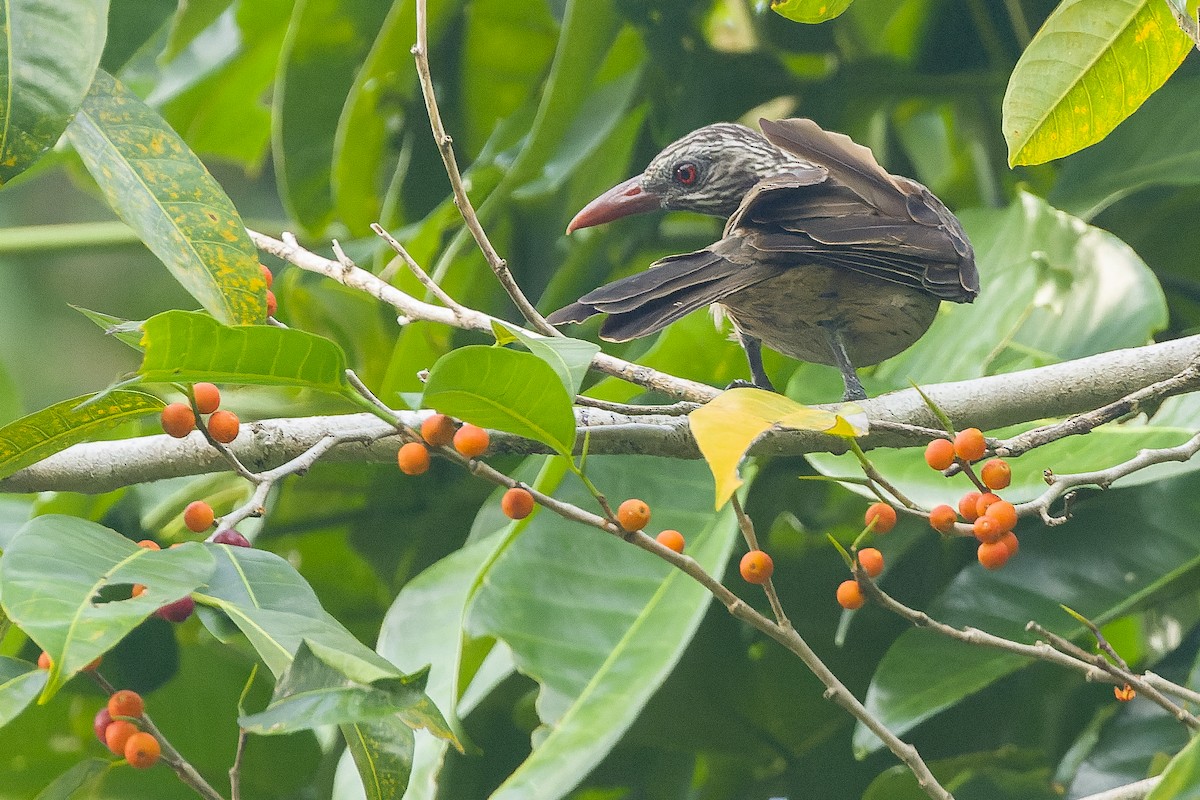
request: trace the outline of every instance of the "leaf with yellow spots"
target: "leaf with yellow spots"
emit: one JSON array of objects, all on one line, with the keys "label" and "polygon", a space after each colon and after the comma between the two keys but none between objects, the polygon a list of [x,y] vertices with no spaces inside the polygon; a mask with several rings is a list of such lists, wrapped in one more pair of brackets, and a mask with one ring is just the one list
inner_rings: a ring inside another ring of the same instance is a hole
[{"label": "leaf with yellow spots", "polygon": [[28,168],[56,143],[83,101],[96,70],[104,47],[108,0],[76,0],[53,2],[42,0],[10,0],[0,5],[0,94],[7,102],[0,102],[0,183],[5,183]]},{"label": "leaf with yellow spots", "polygon": [[67,130],[67,136],[112,207],[200,304],[220,321],[233,325],[263,323],[266,313],[266,285],[259,268],[257,253],[233,204],[204,166],[166,122],[118,81],[100,69],[79,113]]},{"label": "leaf with yellow spots", "polygon": [[1193,44],[1177,25],[1167,4],[1161,0],[1064,0],[1048,18],[1023,53],[1011,75],[1003,104],[1003,130],[1008,145],[1010,165],[1045,163],[1099,142],[1158,89],[1183,61]]},{"label": "leaf with yellow spots", "polygon": [[842,14],[851,4],[852,0],[771,0],[771,9],[782,16],[793,21],[813,24],[823,22],[834,18]]},{"label": "leaf with yellow spots", "polygon": [[716,508],[721,508],[742,483],[737,472],[738,465],[755,439],[772,428],[816,431],[839,437],[853,438],[867,434],[868,425],[865,414],[858,405],[850,403],[839,406],[836,412],[804,405],[778,394],[755,388],[736,388],[724,392],[712,401],[689,414],[690,429],[713,474],[716,485]]}]

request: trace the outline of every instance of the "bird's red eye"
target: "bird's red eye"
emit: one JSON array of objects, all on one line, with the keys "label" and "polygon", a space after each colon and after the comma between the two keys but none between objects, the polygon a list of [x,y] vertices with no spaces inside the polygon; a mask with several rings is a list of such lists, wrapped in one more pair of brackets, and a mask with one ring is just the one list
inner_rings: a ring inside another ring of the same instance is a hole
[{"label": "bird's red eye", "polygon": [[690,186],[694,184],[698,176],[698,170],[695,164],[689,162],[685,162],[676,166],[674,172],[674,181],[683,186]]}]

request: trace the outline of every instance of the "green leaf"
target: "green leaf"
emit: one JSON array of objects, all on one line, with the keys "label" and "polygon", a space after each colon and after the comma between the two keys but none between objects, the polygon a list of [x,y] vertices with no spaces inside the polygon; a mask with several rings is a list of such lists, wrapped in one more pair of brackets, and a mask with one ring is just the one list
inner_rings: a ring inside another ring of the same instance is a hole
[{"label": "green leaf", "polygon": [[384,719],[341,726],[342,733],[359,774],[367,800],[391,800],[403,796],[411,776],[414,748],[414,731],[397,720]]},{"label": "green leaf", "polygon": [[173,59],[200,34],[217,20],[232,3],[232,0],[191,0],[178,6],[172,18],[167,43],[159,57],[165,62]]},{"label": "green leaf", "polygon": [[6,100],[0,104],[0,183],[5,183],[28,168],[56,143],[83,101],[95,74],[104,47],[108,9],[108,0],[12,0],[0,7],[0,21],[5,35],[0,39],[0,73]]},{"label": "green leaf", "polygon": [[575,441],[575,423],[571,399],[555,371],[544,361],[536,356],[499,347],[474,345],[457,349],[440,358],[434,365],[425,384],[422,405],[483,427],[505,431],[543,442],[561,454],[570,455]]},{"label": "green leaf", "polygon": [[320,232],[333,220],[333,197],[330,183],[337,125],[355,77],[387,12],[388,4],[377,0],[307,0],[296,3],[286,36],[273,95],[272,122],[272,150],[282,198],[289,214],[310,231]]},{"label": "green leaf", "polygon": [[69,800],[79,791],[90,785],[97,783],[101,777],[107,773],[114,763],[101,758],[90,758],[79,762],[58,777],[48,786],[36,796],[35,800]]},{"label": "green leaf", "polygon": [[205,313],[174,310],[155,315],[144,322],[142,343],[145,353],[139,373],[146,382],[210,382],[302,387],[347,396],[355,396],[345,379],[345,357],[338,345],[324,338],[296,329],[267,326],[224,326]]},{"label": "green leaf", "polygon": [[442,738],[457,741],[440,713],[424,691],[424,674],[385,679],[372,684],[362,683],[348,677],[313,652],[305,643],[301,643],[291,664],[277,682],[271,702],[264,711],[244,716],[239,721],[241,726],[254,733],[270,735],[294,732],[324,725],[345,725],[396,717],[414,729],[424,728]]},{"label": "green leaf", "polygon": [[40,669],[29,663],[18,659],[0,656],[0,728],[8,724],[20,714],[40,693],[46,684],[49,674],[47,670]]},{"label": "green leaf", "polygon": [[[615,537],[567,523],[552,514],[535,515],[488,568],[468,613],[467,630],[474,637],[498,637],[510,646],[519,669],[540,683],[537,712],[544,724],[531,755],[492,795],[493,800],[556,798],[567,792],[610,751],[677,663],[709,605],[712,595],[683,573]],[[688,554],[719,579],[736,538],[736,523],[730,511],[713,515],[711,479],[703,463],[673,463],[667,471],[659,459],[644,457],[595,457],[588,460],[588,476],[614,498],[641,497],[653,508],[652,526],[686,531]],[[562,500],[588,507],[595,502],[577,481],[568,477],[554,494]]]},{"label": "green leaf", "polygon": [[1148,187],[1162,185],[1196,185],[1200,179],[1200,77],[1181,75],[1167,83],[1146,101],[1143,107],[1101,142],[1065,160],[1048,198],[1050,203],[1086,220],[1090,219],[1118,200]]},{"label": "green leaf", "polygon": [[0,428],[0,478],[6,477],[74,444],[89,440],[128,421],[159,412],[165,405],[159,398],[140,392],[125,390],[114,390],[91,402],[98,395],[87,395],[63,401],[14,421]]},{"label": "green leaf", "polygon": [[852,0],[771,0],[771,9],[780,15],[792,21],[812,24],[824,22],[839,16],[850,6]]},{"label": "green leaf", "polygon": [[1193,44],[1177,25],[1166,3],[1159,0],[1065,0],[1054,10],[1022,54],[1011,75],[1003,104],[1003,130],[1008,146],[1010,166],[1041,163],[1073,153],[1101,140],[1157,90],[1183,61]]},{"label": "green leaf", "polygon": [[109,74],[99,70],[81,110],[67,130],[68,137],[110,205],[200,304],[217,318],[231,324],[262,323],[265,318],[266,287],[258,265],[257,253],[234,206],[200,161],[161,117]]},{"label": "green leaf", "polygon": [[571,397],[577,395],[593,359],[601,348],[594,343],[565,337],[557,338],[532,336],[521,329],[493,319],[492,328],[498,344],[504,345],[517,340],[532,353],[547,363],[556,373]]},{"label": "green leaf", "polygon": [[1200,737],[1193,737],[1189,743],[1171,759],[1162,775],[1161,782],[1146,795],[1146,800],[1192,800],[1200,796]]},{"label": "green leaf", "polygon": [[[191,543],[159,552],[144,548],[108,528],[74,517],[48,515],[36,517],[23,526],[0,558],[0,601],[9,618],[50,655],[53,664],[40,701],[45,702],[74,674],[108,650],[162,605],[186,596],[208,579],[214,561],[202,545]],[[138,597],[130,597],[121,587],[133,584],[144,584],[148,589]]]},{"label": "green leaf", "polygon": [[[1152,608],[1192,587],[1200,569],[1200,548],[1192,524],[1200,495],[1200,474],[1193,473],[1124,490],[1117,489],[1075,505],[1073,519],[1050,530],[1035,521],[1017,527],[1021,550],[1001,571],[989,572],[976,564],[960,572],[926,610],[934,618],[954,626],[972,626],[1015,641],[1032,642],[1035,637],[1023,628],[1030,619],[1087,647],[1091,634],[1061,610],[1060,604],[1069,606],[1101,626],[1143,607]],[[922,722],[1032,662],[1025,658],[991,648],[968,645],[928,631],[913,629],[901,634],[879,664],[864,703],[888,728],[900,735]],[[868,730],[858,727],[853,742],[860,753],[877,749],[879,744]],[[1154,535],[1154,547],[1134,547],[1129,544],[1149,531]],[[973,549],[974,540],[953,545]]]},{"label": "green leaf", "polygon": [[136,350],[141,351],[142,327],[145,321],[135,320],[129,320],[100,312],[94,311],[75,305],[70,306],[82,314],[99,327],[107,334]]},{"label": "green leaf", "polygon": [[211,546],[216,559],[216,568],[206,587],[195,595],[196,602],[220,610],[240,629],[275,676],[283,675],[292,662],[293,655],[304,640],[338,654],[337,668],[344,673],[364,669],[376,676],[404,677],[393,665],[362,644],[322,607],[311,587],[287,561],[272,553],[260,550],[217,545]]}]

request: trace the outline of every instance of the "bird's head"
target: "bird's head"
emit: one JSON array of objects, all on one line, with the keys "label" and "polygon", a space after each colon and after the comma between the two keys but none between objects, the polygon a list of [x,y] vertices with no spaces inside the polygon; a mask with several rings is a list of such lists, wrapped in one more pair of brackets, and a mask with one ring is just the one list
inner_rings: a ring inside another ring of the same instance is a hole
[{"label": "bird's head", "polygon": [[807,165],[777,148],[759,133],[739,124],[717,123],[696,130],[672,143],[651,160],[644,172],[614,187],[590,203],[575,216],[566,231],[599,225],[624,216],[661,208],[669,210],[688,210],[726,218],[735,211],[744,195],[760,180]]}]

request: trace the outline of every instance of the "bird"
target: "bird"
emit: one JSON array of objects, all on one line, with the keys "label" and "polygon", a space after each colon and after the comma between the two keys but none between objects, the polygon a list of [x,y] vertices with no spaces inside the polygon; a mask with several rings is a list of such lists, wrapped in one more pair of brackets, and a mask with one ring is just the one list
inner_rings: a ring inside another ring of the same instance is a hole
[{"label": "bird", "polygon": [[844,381],[843,401],[867,398],[855,368],[876,364],[908,348],[928,330],[942,301],[970,304],[979,294],[979,280],[972,247],[959,221],[927,187],[911,179],[885,172],[870,150],[845,135],[824,130],[810,119],[759,120],[761,133],[741,124],[720,122],[697,129],[664,148],[640,174],[622,182],[586,205],[569,223],[566,233],[652,210],[689,210],[727,219],[721,238],[703,249],[658,260],[643,271],[599,287],[546,317],[551,324],[579,323],[597,314],[606,314],[599,336],[619,343],[655,333],[692,311],[715,303],[730,320],[747,357],[753,386],[775,391],[762,362],[762,346],[801,361],[837,366]]}]

